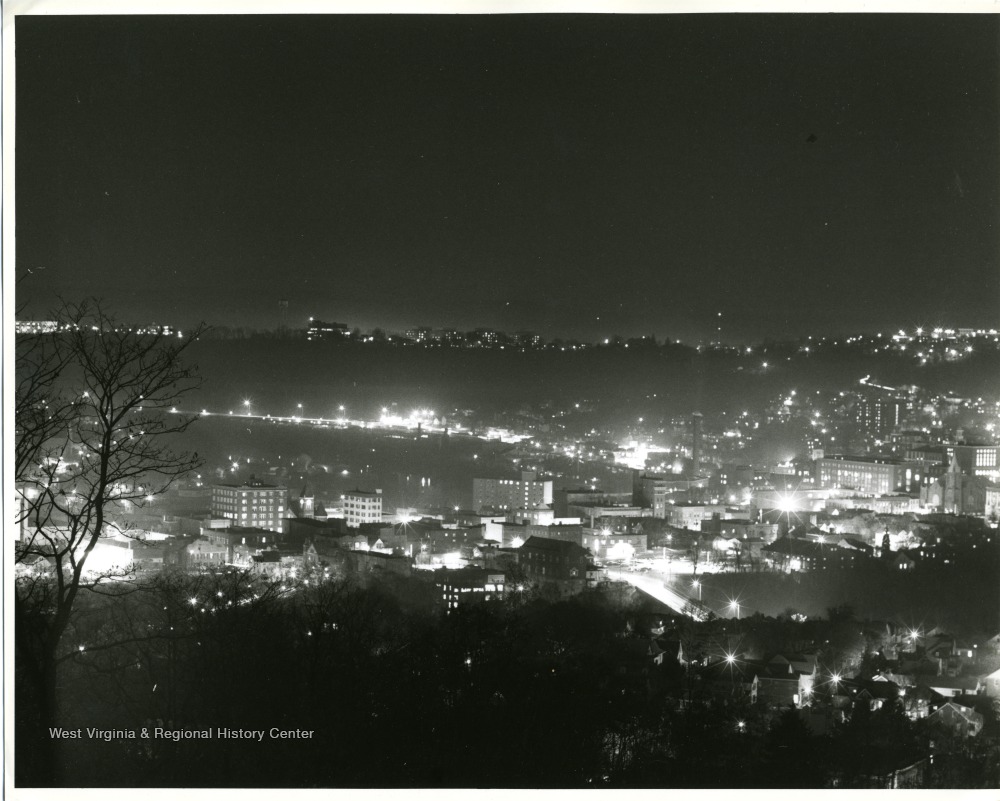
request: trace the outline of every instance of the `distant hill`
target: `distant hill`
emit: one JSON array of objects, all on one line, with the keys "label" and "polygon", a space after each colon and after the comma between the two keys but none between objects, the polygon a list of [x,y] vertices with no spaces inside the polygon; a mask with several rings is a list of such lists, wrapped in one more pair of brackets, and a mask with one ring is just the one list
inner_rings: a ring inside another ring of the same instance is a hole
[{"label": "distant hill", "polygon": [[707,414],[760,404],[787,389],[836,391],[855,388],[865,374],[886,385],[917,385],[934,391],[969,397],[1000,396],[1000,351],[983,349],[958,362],[920,367],[904,353],[865,354],[846,346],[805,353],[793,346],[774,344],[749,356],[726,352],[700,353],[686,346],[602,347],[576,351],[425,348],[378,343],[333,343],[253,337],[239,340],[202,340],[192,348],[191,359],[200,366],[205,382],[198,403],[236,408],[246,396],[271,414],[290,414],[302,403],[305,415],[330,415],[342,403],[356,416],[370,416],[387,403],[435,407],[469,406],[481,410],[502,410],[521,405],[580,398],[607,402],[623,410],[647,408],[651,404],[666,414],[684,414],[697,407]]}]

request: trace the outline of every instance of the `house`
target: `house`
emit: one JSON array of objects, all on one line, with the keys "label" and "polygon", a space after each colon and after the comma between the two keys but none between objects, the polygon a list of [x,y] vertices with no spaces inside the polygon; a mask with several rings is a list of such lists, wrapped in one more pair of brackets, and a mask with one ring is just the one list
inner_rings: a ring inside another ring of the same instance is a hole
[{"label": "house", "polygon": [[927,687],[947,698],[952,698],[964,694],[978,694],[982,688],[981,680],[974,676],[960,677],[938,676],[921,676],[918,680],[919,684]]},{"label": "house", "polygon": [[746,660],[724,659],[712,663],[699,670],[700,688],[704,696],[713,702],[726,706],[737,704],[753,704],[761,697],[762,677],[768,671],[764,663]]},{"label": "house", "polygon": [[282,571],[281,556],[278,551],[270,550],[272,551],[264,551],[251,557],[251,568],[253,572],[273,578],[279,577]]},{"label": "house", "polygon": [[844,537],[837,541],[837,547],[854,550],[870,557],[874,555],[874,548],[870,545],[854,537]]},{"label": "house", "polygon": [[977,736],[983,728],[984,719],[983,715],[970,708],[952,701],[948,701],[933,712],[928,715],[927,720],[943,726],[950,731],[964,738]]},{"label": "house", "polygon": [[655,639],[655,643],[662,653],[662,658],[658,665],[667,662],[675,662],[683,666],[687,664],[682,643],[677,639],[665,638],[661,636]]},{"label": "house", "polygon": [[[831,702],[834,707],[848,712],[860,706],[866,707],[873,711],[894,702],[904,694],[896,683],[883,677],[877,677],[873,679],[854,678],[840,680],[832,694]],[[926,700],[922,708],[926,709]]]},{"label": "house", "polygon": [[185,556],[188,569],[199,570],[215,567],[221,567],[226,564],[228,556],[228,546],[214,542],[205,537],[200,537],[187,544]]},{"label": "house", "polygon": [[980,678],[980,681],[987,695],[993,698],[1000,698],[1000,669]]},{"label": "house", "polygon": [[926,757],[913,763],[879,774],[871,774],[865,777],[864,787],[875,789],[911,789],[923,787],[928,766],[928,760]]},{"label": "house", "polygon": [[786,707],[792,705],[798,707],[810,705],[818,670],[816,655],[789,654],[778,654],[762,666],[758,676],[758,691],[760,699],[773,707]]},{"label": "house", "polygon": [[844,548],[833,545],[787,535],[761,548],[763,561],[774,569],[786,572],[817,570],[833,568],[848,568],[865,560],[867,556],[860,550],[853,548]]},{"label": "house", "polygon": [[322,570],[325,575],[331,575],[344,576],[351,568],[348,550],[340,545],[337,539],[330,537],[316,537],[307,541],[302,549],[302,560],[305,570]]},{"label": "house", "polygon": [[911,720],[916,720],[925,718],[934,710],[945,703],[946,699],[925,685],[906,690],[904,698],[904,711]]},{"label": "house", "polygon": [[870,710],[874,711],[892,703],[900,697],[900,688],[893,682],[881,677],[868,681],[861,681],[854,696],[854,704],[866,704]]}]

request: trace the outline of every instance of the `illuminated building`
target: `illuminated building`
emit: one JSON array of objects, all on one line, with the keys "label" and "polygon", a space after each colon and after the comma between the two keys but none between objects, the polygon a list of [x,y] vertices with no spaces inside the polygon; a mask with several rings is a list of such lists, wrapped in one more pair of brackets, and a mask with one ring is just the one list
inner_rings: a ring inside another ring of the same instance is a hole
[{"label": "illuminated building", "polygon": [[220,546],[226,550],[225,560],[227,564],[232,564],[242,567],[248,567],[252,565],[252,557],[268,547],[272,547],[278,542],[273,530],[264,528],[235,526],[227,529],[202,529],[200,539],[214,546]]},{"label": "illuminated building", "polygon": [[522,347],[530,348],[531,347],[540,347],[544,344],[541,336],[530,331],[516,331],[512,336],[513,340]]},{"label": "illuminated building", "polygon": [[961,471],[967,475],[972,475],[997,480],[1000,476],[1000,462],[998,456],[1000,449],[997,445],[949,444],[945,448],[945,462],[949,464],[955,459]]},{"label": "illuminated building", "polygon": [[243,484],[217,484],[212,487],[211,514],[213,518],[223,518],[233,521],[233,525],[280,531],[288,506],[288,490],[285,486],[265,484],[252,476]]},{"label": "illuminated building", "polygon": [[475,601],[486,601],[502,598],[505,585],[505,575],[499,572],[489,571],[475,566],[458,569],[441,569],[434,573],[434,584],[440,589],[442,600],[449,612],[460,605]]},{"label": "illuminated building", "polygon": [[37,321],[33,320],[25,321],[19,320],[15,322],[15,334],[32,334],[53,333],[59,328],[59,324],[55,321]]},{"label": "illuminated building", "polygon": [[558,489],[553,492],[554,502],[553,507],[555,518],[563,518],[570,517],[569,506],[597,506],[601,505],[612,506],[628,505],[632,503],[633,493],[625,492],[610,492],[582,487],[574,489]]},{"label": "illuminated building", "polygon": [[314,318],[310,318],[310,324],[307,330],[307,340],[312,341],[331,339],[337,340],[346,338],[350,336],[350,332],[346,324],[333,322],[329,323],[318,320]]},{"label": "illuminated building", "polygon": [[404,332],[405,337],[414,341],[415,342],[427,342],[432,340],[432,330],[428,327],[422,326],[413,329],[409,329]]},{"label": "illuminated building", "polygon": [[902,423],[909,407],[908,400],[904,397],[888,397],[876,395],[862,394],[855,408],[855,419],[868,434],[882,440],[888,439],[889,435]]},{"label": "illuminated building", "polygon": [[709,483],[709,477],[683,478],[677,475],[666,476],[643,473],[634,470],[633,477],[633,494],[634,502],[652,509],[652,516],[664,520],[667,516],[671,497],[688,499],[692,491],[707,488]]},{"label": "illuminated building", "polygon": [[589,549],[595,557],[607,559],[631,559],[637,554],[645,554],[648,550],[648,534],[644,533],[640,527],[630,530],[617,530],[606,528],[587,528],[583,530],[581,540],[582,546]]},{"label": "illuminated building", "polygon": [[578,518],[588,523],[591,528],[598,526],[597,521],[607,518],[639,518],[651,516],[649,508],[627,505],[577,504],[569,506],[570,518]]},{"label": "illuminated building", "polygon": [[1000,486],[994,485],[988,485],[985,489],[985,511],[987,519],[994,524],[1000,519]]},{"label": "illuminated building", "polygon": [[484,347],[494,347],[507,342],[507,336],[502,332],[486,328],[476,328],[467,335],[467,339],[470,343]]},{"label": "illuminated building", "polygon": [[703,415],[699,412],[694,412],[691,417],[692,445],[692,455],[691,476],[696,477],[700,475],[701,465],[702,429]]},{"label": "illuminated building", "polygon": [[553,510],[545,504],[541,504],[531,509],[516,509],[507,514],[507,519],[513,522],[523,522],[527,524],[546,526],[553,524],[555,518]]},{"label": "illuminated building", "polygon": [[382,519],[382,489],[377,489],[373,492],[357,490],[346,493],[343,498],[346,523],[349,528],[356,528],[369,523],[380,523]]},{"label": "illuminated building", "polygon": [[535,471],[522,471],[520,480],[479,478],[473,478],[473,508],[477,511],[484,509],[507,510],[532,510],[544,504],[551,507],[553,501],[552,480],[538,480]]},{"label": "illuminated building", "polygon": [[705,521],[710,521],[715,514],[721,516],[726,513],[723,505],[682,502],[667,506],[666,518],[669,524],[677,528],[701,531]]},{"label": "illuminated building", "polygon": [[818,484],[825,487],[843,487],[878,495],[886,495],[901,491],[916,491],[921,485],[921,475],[922,465],[889,458],[861,456],[831,456],[816,460],[816,476]]},{"label": "illuminated building", "polygon": [[946,513],[981,515],[987,513],[987,481],[983,477],[965,474],[960,468],[957,456],[953,456],[948,471],[935,482],[921,491],[921,500],[923,504]]}]

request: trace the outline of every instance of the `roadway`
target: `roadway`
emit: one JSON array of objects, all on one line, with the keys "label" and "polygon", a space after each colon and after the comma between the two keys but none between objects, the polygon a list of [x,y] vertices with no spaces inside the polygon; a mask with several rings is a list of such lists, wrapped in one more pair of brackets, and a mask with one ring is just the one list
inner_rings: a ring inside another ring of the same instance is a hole
[{"label": "roadway", "polygon": [[704,604],[683,594],[668,586],[669,579],[662,574],[656,573],[646,573],[620,570],[615,577],[630,584],[650,596],[666,605],[677,613],[684,614],[697,620],[703,620],[707,618],[709,610]]}]

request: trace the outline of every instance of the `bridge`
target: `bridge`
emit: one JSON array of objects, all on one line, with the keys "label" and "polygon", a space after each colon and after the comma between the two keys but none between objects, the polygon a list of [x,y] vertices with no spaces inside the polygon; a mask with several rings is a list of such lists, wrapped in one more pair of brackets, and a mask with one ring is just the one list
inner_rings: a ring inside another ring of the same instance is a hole
[{"label": "bridge", "polygon": [[621,572],[619,578],[666,605],[673,610],[697,620],[703,620],[707,619],[711,610],[700,602],[685,596],[667,586],[662,577],[658,577],[640,573],[628,572]]}]

